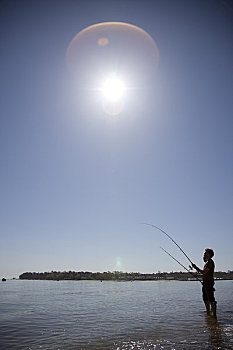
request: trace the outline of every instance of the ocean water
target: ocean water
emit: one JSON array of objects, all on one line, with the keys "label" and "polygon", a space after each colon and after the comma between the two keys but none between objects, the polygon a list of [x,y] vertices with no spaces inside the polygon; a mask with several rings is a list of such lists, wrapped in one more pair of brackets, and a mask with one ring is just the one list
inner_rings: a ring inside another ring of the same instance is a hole
[{"label": "ocean water", "polygon": [[218,302],[218,321],[206,316],[201,298],[201,284],[196,281],[189,282],[173,281],[131,282],[89,281],[37,281],[7,280],[7,282],[0,282],[0,350],[7,350],[51,350],[112,349],[116,350],[143,349],[233,349],[233,281],[216,281],[216,298]]}]

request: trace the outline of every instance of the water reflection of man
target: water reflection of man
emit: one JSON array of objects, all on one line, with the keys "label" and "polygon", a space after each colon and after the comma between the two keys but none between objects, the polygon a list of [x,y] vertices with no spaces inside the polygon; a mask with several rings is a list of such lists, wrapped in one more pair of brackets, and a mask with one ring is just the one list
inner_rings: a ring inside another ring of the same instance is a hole
[{"label": "water reflection of man", "polygon": [[[199,268],[194,264],[192,264],[193,268],[194,268],[202,275],[203,285],[202,290],[203,300],[205,304],[207,313],[210,316],[212,312],[212,316],[216,318],[216,304],[217,304],[215,300],[214,293],[215,289],[214,288],[214,271],[215,265],[212,259],[214,255],[214,251],[212,249],[206,248],[204,254],[203,259],[205,263],[203,270]],[[211,310],[210,308],[211,305]]]},{"label": "water reflection of man", "polygon": [[213,317],[206,317],[205,319],[208,331],[209,331],[209,343],[212,345],[213,349],[222,349],[229,348],[226,346],[225,348],[225,344],[224,344],[226,340],[223,336],[224,334],[223,328],[221,324],[219,324],[217,320],[212,318]]}]

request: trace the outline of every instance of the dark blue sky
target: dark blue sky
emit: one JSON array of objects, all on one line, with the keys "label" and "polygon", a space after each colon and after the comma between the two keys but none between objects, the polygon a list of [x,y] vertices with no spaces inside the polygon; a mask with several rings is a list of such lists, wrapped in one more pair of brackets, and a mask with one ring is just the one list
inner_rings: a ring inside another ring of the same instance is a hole
[{"label": "dark blue sky", "polygon": [[[0,46],[1,56],[0,75],[1,79],[0,104],[0,157],[1,161],[0,232],[1,236],[0,253],[1,275],[16,276],[26,271],[69,270],[89,270],[93,271],[116,270],[148,272],[180,270],[159,248],[160,244],[185,263],[179,251],[158,232],[138,224],[143,221],[151,222],[168,231],[198,265],[202,264],[202,252],[205,247],[212,247],[216,252],[217,271],[233,269],[232,251],[233,241],[233,193],[232,189],[233,169],[232,161],[233,147],[233,101],[232,97],[233,85],[233,7],[231,1],[119,1],[0,1]],[[132,93],[125,110],[118,116],[108,116],[99,108],[94,94],[75,86],[68,72],[66,61],[66,51],[70,41],[81,30],[90,25],[108,21],[126,22],[141,27],[150,34],[158,46],[160,57],[155,80],[146,88]]]}]

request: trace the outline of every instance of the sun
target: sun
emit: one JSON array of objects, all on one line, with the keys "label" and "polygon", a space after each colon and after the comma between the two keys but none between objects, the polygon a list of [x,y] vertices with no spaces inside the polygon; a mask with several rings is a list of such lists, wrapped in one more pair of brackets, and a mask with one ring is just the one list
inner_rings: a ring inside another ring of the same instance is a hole
[{"label": "sun", "polygon": [[111,102],[116,102],[120,100],[123,96],[126,89],[123,81],[120,79],[116,77],[111,77],[105,80],[101,89],[103,97],[107,100]]}]

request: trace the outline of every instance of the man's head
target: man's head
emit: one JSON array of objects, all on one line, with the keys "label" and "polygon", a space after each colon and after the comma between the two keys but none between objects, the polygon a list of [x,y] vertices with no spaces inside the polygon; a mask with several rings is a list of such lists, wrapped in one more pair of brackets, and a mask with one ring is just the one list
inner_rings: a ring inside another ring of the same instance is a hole
[{"label": "man's head", "polygon": [[206,248],[204,254],[203,259],[205,262],[212,258],[214,255],[214,251],[212,249],[208,248]]}]

